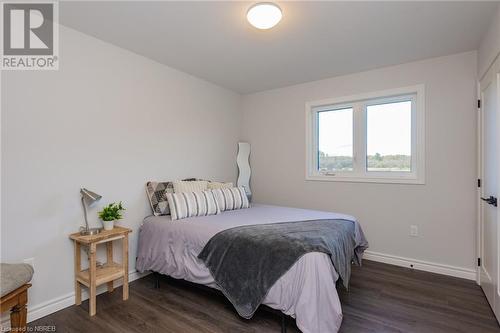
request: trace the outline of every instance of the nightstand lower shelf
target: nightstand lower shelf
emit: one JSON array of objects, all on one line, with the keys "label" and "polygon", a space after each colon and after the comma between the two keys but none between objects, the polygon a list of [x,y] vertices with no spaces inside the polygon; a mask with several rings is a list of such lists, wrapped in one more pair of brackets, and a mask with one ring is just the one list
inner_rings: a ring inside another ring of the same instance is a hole
[{"label": "nightstand lower shelf", "polygon": [[[123,277],[124,275],[123,265],[113,262],[111,263],[107,263],[103,265],[96,268],[96,279],[95,283],[97,287],[98,286],[103,284]],[[90,286],[90,274],[88,268],[78,273],[76,278],[78,282],[83,284],[88,287]]]}]

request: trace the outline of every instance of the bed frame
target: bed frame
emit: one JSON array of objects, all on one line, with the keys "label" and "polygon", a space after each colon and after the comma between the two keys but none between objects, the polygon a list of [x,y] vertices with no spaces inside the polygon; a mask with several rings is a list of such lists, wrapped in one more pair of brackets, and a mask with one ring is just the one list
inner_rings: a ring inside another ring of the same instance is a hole
[{"label": "bed frame", "polygon": [[[223,293],[216,289],[184,280],[176,279],[167,275],[162,274],[157,272],[153,272],[154,282],[154,288],[159,290],[160,286],[160,281],[162,276],[168,279],[181,282],[190,286],[212,293],[219,295],[224,297]],[[287,322],[289,316],[285,314],[278,310],[268,307],[270,306],[262,305],[259,307],[268,312],[272,313],[281,317],[281,333],[287,333]]]}]

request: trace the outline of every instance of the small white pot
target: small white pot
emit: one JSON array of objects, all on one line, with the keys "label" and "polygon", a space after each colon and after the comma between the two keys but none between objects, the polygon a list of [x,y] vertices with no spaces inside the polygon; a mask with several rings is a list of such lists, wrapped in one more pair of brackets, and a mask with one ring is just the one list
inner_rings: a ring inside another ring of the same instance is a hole
[{"label": "small white pot", "polygon": [[114,227],[114,222],[116,221],[112,220],[114,221],[102,221],[104,229],[108,231],[113,229]]}]

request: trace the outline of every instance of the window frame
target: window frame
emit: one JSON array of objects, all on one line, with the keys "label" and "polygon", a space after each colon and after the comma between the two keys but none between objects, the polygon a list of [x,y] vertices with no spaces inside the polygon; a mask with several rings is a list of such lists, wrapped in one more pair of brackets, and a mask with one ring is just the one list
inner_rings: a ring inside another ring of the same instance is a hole
[{"label": "window frame", "polygon": [[[306,180],[319,181],[359,182],[413,184],[425,184],[425,85],[420,85],[356,95],[347,96],[316,101],[307,102],[305,107],[306,119]],[[411,171],[367,171],[367,106],[376,105],[412,100],[411,131]],[[318,171],[318,119],[317,114],[322,111],[346,109],[353,108],[353,171],[323,172]]]}]

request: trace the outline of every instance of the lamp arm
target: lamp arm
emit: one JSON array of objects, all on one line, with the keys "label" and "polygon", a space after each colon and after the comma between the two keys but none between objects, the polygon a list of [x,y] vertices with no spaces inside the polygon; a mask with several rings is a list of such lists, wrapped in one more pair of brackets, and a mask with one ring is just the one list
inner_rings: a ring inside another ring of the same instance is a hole
[{"label": "lamp arm", "polygon": [[88,231],[89,229],[88,221],[87,216],[87,212],[86,207],[83,196],[82,195],[81,200],[84,212],[85,224],[85,230]]}]

